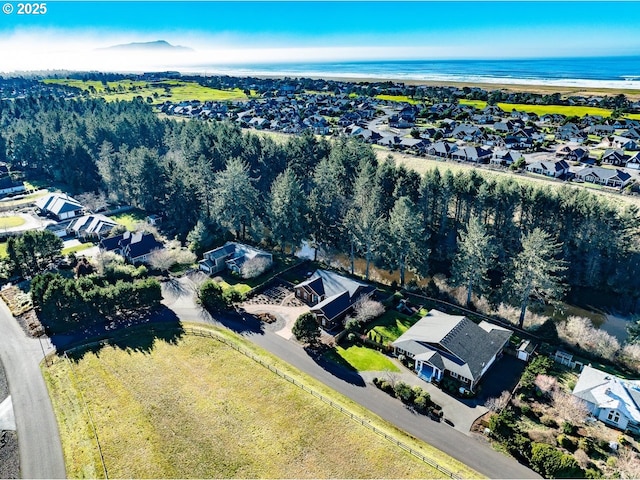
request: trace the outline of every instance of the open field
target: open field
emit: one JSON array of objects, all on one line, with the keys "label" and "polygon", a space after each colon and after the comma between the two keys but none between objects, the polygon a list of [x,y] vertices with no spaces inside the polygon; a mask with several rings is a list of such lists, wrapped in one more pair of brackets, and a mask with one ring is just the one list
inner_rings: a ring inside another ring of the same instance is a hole
[{"label": "open field", "polygon": [[[549,105],[509,104],[511,103],[497,103],[497,106],[507,113],[514,109],[520,111],[532,112],[538,115],[551,114],[561,114],[567,116],[576,116],[581,117],[585,115],[597,115],[607,117],[611,116],[612,110],[604,108],[585,106]],[[479,109],[485,108],[487,104],[485,101],[460,99],[459,103],[463,105],[471,105]],[[628,114],[624,117],[635,119],[640,118],[640,114]]]},{"label": "open field", "polygon": [[[293,385],[232,348],[215,340],[186,336],[171,344],[157,339],[149,350],[106,346],[98,354],[87,353],[74,365],[60,358],[44,372],[59,422],[68,476],[103,477],[96,442],[82,407],[82,395],[91,413],[109,477],[200,478],[318,478],[340,477],[357,478],[438,478],[438,472],[300,388]],[[466,478],[478,474],[439,451],[404,434],[369,412],[228,331],[212,329],[218,334],[242,346],[317,391],[332,398],[353,413],[365,417],[373,424]],[[135,345],[136,336],[125,340]]]},{"label": "open field", "polygon": [[376,95],[375,98],[380,100],[398,102],[403,102],[413,104],[417,104],[424,103],[419,100],[415,99],[411,99],[411,98],[405,95]]},{"label": "open field", "polygon": [[5,258],[8,256],[7,251],[7,244],[6,242],[2,242],[1,244],[0,242],[0,258]]},{"label": "open field", "polygon": [[151,98],[154,104],[163,103],[167,100],[177,102],[194,100],[205,101],[225,101],[248,100],[246,96],[241,89],[223,90],[206,87],[192,81],[173,80],[157,81],[139,81],[125,80],[113,82],[107,82],[110,91],[106,91],[105,87],[100,81],[87,81],[71,79],[45,79],[43,83],[66,85],[89,91],[92,95],[104,98],[108,101],[122,100],[129,101],[138,96]]},{"label": "open field", "polygon": [[[447,170],[451,170],[453,174],[473,168],[477,169],[483,176],[499,178],[500,177],[507,177],[513,180],[519,184],[530,185],[547,185],[553,188],[583,188],[588,183],[574,184],[550,179],[542,175],[520,174],[515,174],[506,170],[496,170],[478,167],[471,164],[448,161],[435,160],[394,152],[382,147],[374,148],[379,160],[385,159],[390,155],[396,163],[416,171],[422,175],[427,171],[437,168],[442,172]],[[606,196],[611,201],[621,206],[632,205],[640,206],[640,197],[628,195],[621,195],[604,188],[589,188],[592,192]]]}]

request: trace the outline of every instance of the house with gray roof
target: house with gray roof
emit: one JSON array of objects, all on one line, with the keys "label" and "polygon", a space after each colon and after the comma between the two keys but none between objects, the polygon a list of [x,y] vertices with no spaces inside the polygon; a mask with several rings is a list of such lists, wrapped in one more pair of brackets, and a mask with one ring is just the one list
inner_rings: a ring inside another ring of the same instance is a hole
[{"label": "house with gray roof", "polygon": [[364,295],[372,294],[375,290],[374,286],[330,271],[318,269],[309,278],[294,287],[295,296],[299,299],[311,306],[311,312],[315,314],[317,320],[320,325],[329,329],[341,326],[345,317],[353,308],[356,301]]},{"label": "house with gray roof", "polygon": [[640,170],[640,152],[634,155],[630,158],[628,160],[626,164],[626,167],[632,169]]},{"label": "house with gray roof", "polygon": [[72,220],[67,229],[67,232],[74,234],[78,237],[85,239],[88,238],[101,238],[109,234],[113,228],[119,224],[103,214],[92,214],[76,218],[77,219]]},{"label": "house with gray roof", "polygon": [[587,365],[583,368],[573,391],[573,395],[583,400],[591,413],[599,420],[606,424],[622,430],[628,430],[636,434],[640,433],[640,380],[625,380]]},{"label": "house with gray roof", "polygon": [[529,172],[557,178],[567,174],[569,171],[569,165],[564,159],[558,160],[553,159],[549,160],[545,160],[531,163],[524,168]]},{"label": "house with gray roof", "polygon": [[273,262],[273,258],[272,254],[254,247],[236,242],[228,242],[222,246],[204,253],[203,260],[199,261],[199,269],[204,272],[210,274],[215,274],[223,271],[227,269],[237,274],[240,274],[242,267],[246,261],[256,258],[264,258],[270,266]]},{"label": "house with gray roof", "polygon": [[628,184],[631,180],[631,175],[621,170],[601,167],[587,167],[580,170],[575,173],[576,178],[590,183],[617,188],[622,188]]},{"label": "house with gray roof", "polygon": [[396,354],[402,354],[414,360],[416,373],[425,380],[439,382],[446,376],[454,378],[461,382],[466,389],[473,392],[481,379],[491,366],[500,356],[512,333],[510,330],[485,322],[477,324],[463,316],[450,315],[434,309],[432,310],[392,343]]},{"label": "house with gray roof", "polygon": [[120,235],[103,238],[100,242],[99,247],[101,251],[111,251],[122,256],[131,263],[136,264],[146,262],[153,251],[163,248],[163,244],[156,239],[152,233],[128,231]]},{"label": "house with gray roof", "polygon": [[35,204],[42,214],[53,217],[60,221],[72,218],[82,214],[84,208],[78,201],[67,195],[62,193],[53,193],[40,198],[35,203]]},{"label": "house with gray roof", "polygon": [[474,163],[487,163],[491,158],[493,154],[491,150],[476,146],[467,146],[452,152],[451,157],[453,160],[469,162]]}]

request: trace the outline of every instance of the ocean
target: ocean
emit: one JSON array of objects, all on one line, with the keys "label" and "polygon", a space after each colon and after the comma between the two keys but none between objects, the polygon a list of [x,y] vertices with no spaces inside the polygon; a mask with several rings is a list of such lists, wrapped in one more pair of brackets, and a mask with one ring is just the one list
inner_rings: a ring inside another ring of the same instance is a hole
[{"label": "ocean", "polygon": [[302,63],[290,63],[239,65],[201,65],[187,70],[208,74],[223,74],[241,76],[277,76],[379,79],[479,83],[526,84],[627,89],[640,89],[640,56],[628,56],[624,57],[595,57],[504,60],[469,60],[389,61]]}]

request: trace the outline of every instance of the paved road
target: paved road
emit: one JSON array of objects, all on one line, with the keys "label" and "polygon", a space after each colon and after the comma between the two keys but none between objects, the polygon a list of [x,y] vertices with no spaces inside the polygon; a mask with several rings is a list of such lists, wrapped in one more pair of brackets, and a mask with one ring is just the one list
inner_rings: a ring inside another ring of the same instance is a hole
[{"label": "paved road", "polygon": [[261,327],[260,322],[240,321],[230,318],[213,319],[194,305],[189,296],[190,288],[185,286],[181,291],[165,292],[165,303],[181,320],[222,325],[235,331],[249,340],[337,391],[341,393],[412,435],[436,447],[490,478],[541,478],[539,475],[510,458],[492,449],[488,444],[457,431],[444,423],[436,423],[425,416],[416,414],[405,408],[398,401],[369,384],[359,375],[336,368],[333,364],[315,360],[296,342],[287,340],[275,333]]},{"label": "paved road", "polygon": [[[39,367],[43,355],[39,340],[28,338],[19,326],[4,303],[0,300],[0,357],[5,369],[11,393],[18,435],[20,458],[20,469],[22,478],[65,478],[66,474],[58,427],[46,386]],[[49,342],[42,342],[46,346]]]}]

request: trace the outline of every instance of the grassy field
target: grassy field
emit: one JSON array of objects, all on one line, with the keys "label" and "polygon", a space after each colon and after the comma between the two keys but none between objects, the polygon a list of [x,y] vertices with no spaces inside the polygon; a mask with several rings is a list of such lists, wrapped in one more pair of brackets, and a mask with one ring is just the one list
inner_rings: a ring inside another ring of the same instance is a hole
[{"label": "grassy field", "polygon": [[425,102],[416,99],[412,99],[405,95],[387,95],[383,94],[381,95],[376,95],[375,98],[381,100],[385,101],[402,102],[413,104],[420,104]]},{"label": "grassy field", "polygon": [[1,242],[0,245],[0,258],[4,258],[7,257],[7,243],[5,242]]},{"label": "grassy field", "polygon": [[[498,103],[497,106],[507,113],[514,109],[521,111],[532,112],[538,115],[551,114],[561,114],[567,116],[576,116],[580,117],[586,115],[597,115],[607,117],[611,115],[612,110],[598,107],[580,106],[554,105],[538,105],[520,104]],[[479,109],[483,109],[488,104],[484,101],[460,99],[458,103],[466,105],[471,105]],[[635,113],[628,116],[634,118]]]},{"label": "grassy field", "polygon": [[[528,174],[515,174],[509,171],[503,170],[491,170],[484,168],[480,168],[468,163],[451,162],[436,160],[393,152],[386,148],[382,147],[373,146],[379,160],[384,160],[390,155],[396,163],[416,171],[422,175],[427,171],[437,168],[442,172],[449,170],[455,175],[459,172],[474,168],[478,170],[480,174],[486,177],[502,178],[507,177],[513,180],[519,184],[530,185],[547,185],[553,188],[590,188],[591,184],[586,183],[578,184],[569,184],[565,182],[550,179],[542,175]],[[627,195],[621,195],[605,189],[590,189],[595,193],[605,195],[608,199],[614,203],[622,206],[633,205],[640,206],[640,197]]]},{"label": "grassy field", "polygon": [[[188,336],[172,344],[157,340],[149,351],[105,347],[98,354],[87,353],[73,365],[61,358],[44,371],[60,427],[68,477],[104,477],[95,440],[82,405],[81,394],[91,413],[109,478],[332,478],[433,478],[441,476],[433,469],[303,390],[295,386],[233,349],[214,340]],[[323,394],[333,398],[350,411],[366,418],[373,424],[466,478],[479,476],[475,472],[437,450],[406,435],[362,408],[228,331],[216,330],[218,334],[231,339]]]},{"label": "grassy field", "polygon": [[205,101],[228,101],[247,100],[247,96],[241,89],[223,90],[206,87],[192,81],[170,80],[149,82],[145,81],[124,80],[106,83],[111,91],[107,92],[104,85],[98,81],[87,81],[72,79],[45,79],[43,83],[66,85],[89,91],[95,96],[104,98],[108,101],[122,100],[129,101],[138,96],[151,98],[154,104],[163,103],[167,100],[178,102],[194,100]]},{"label": "grassy field", "polygon": [[19,216],[7,216],[5,217],[0,217],[0,229],[4,229],[17,227],[22,225],[26,223],[25,219]]},{"label": "grassy field", "polygon": [[346,348],[338,346],[333,350],[329,352],[329,357],[341,363],[345,363],[356,371],[391,371],[396,372],[400,370],[397,367],[388,357],[376,350],[358,345],[353,345]]}]

